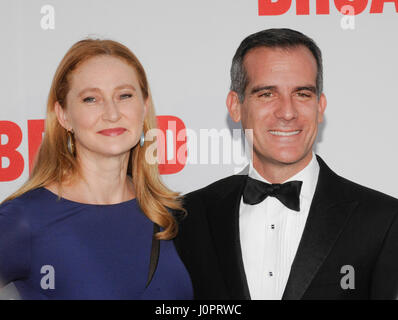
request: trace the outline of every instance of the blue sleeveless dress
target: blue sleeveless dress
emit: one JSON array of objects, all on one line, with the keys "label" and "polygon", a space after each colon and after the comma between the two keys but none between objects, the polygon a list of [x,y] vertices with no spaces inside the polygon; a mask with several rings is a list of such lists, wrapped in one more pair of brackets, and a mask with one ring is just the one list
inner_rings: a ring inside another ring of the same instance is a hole
[{"label": "blue sleeveless dress", "polygon": [[149,266],[153,229],[153,224],[141,211],[136,199],[112,205],[100,205],[84,204],[64,199],[58,200],[58,196],[45,188],[38,188],[27,193],[0,206],[0,287],[13,281],[21,299],[193,299],[193,291],[190,278],[176,251],[173,241],[160,241],[160,249],[158,266],[150,284],[146,289]]}]

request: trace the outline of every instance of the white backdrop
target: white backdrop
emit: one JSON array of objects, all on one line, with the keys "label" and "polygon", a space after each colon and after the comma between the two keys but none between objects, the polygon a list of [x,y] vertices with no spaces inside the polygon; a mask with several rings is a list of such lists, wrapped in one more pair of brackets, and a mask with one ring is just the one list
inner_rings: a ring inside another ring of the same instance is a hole
[{"label": "white backdrop", "polygon": [[[22,142],[18,149],[25,161],[24,171],[17,179],[0,183],[0,201],[20,186],[28,177],[28,151],[27,120],[44,119],[47,97],[54,72],[63,56],[73,43],[88,36],[114,39],[126,45],[138,56],[147,72],[158,115],[173,115],[179,117],[189,129],[199,133],[200,129],[228,129],[237,128],[228,117],[225,101],[229,86],[229,70],[233,54],[244,37],[259,30],[275,27],[295,28],[313,38],[322,50],[324,59],[324,87],[328,102],[325,121],[315,149],[336,172],[350,179],[398,198],[398,189],[395,184],[398,179],[398,151],[396,146],[398,110],[397,100],[398,40],[396,33],[398,29],[398,2],[385,2],[383,13],[370,13],[371,0],[362,13],[354,16],[354,24],[342,24],[343,15],[336,9],[334,1],[330,1],[330,14],[318,16],[315,12],[315,1],[310,0],[310,15],[297,15],[295,0],[286,14],[275,16],[258,16],[259,1],[255,0],[154,0],[63,0],[0,0],[1,64],[0,90],[1,96],[0,121],[12,121],[21,128],[23,135]],[[179,173],[162,176],[167,185],[173,189],[185,193],[204,186],[220,178],[234,173],[235,165],[219,164],[188,164]],[[48,4],[54,9],[54,29],[46,29],[52,21],[46,18],[48,11],[40,11]],[[4,153],[1,159],[1,168],[6,168],[10,163]],[[1,145],[7,144],[7,137],[4,133],[1,137]],[[345,29],[349,25],[355,29]]]}]

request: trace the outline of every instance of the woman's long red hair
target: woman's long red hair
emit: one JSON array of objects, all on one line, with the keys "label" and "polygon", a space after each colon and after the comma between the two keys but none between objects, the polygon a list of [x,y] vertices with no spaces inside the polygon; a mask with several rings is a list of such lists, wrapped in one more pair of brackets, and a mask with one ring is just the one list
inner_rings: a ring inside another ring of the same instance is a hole
[{"label": "woman's long red hair", "polygon": [[[59,124],[55,111],[55,104],[57,100],[64,109],[66,105],[66,99],[70,84],[70,75],[85,61],[96,56],[105,55],[120,58],[135,69],[144,98],[148,100],[148,110],[143,127],[144,133],[151,129],[156,128],[156,118],[148,83],[144,69],[135,55],[125,46],[115,41],[109,40],[86,39],[73,44],[60,63],[54,76],[48,99],[45,126],[45,134],[36,158],[34,167],[28,180],[24,185],[3,201],[8,201],[34,189],[56,183],[62,192],[62,183],[81,176],[76,158],[68,152],[67,141],[67,131]],[[157,239],[171,239],[178,233],[178,224],[168,209],[172,209],[184,212],[179,194],[168,189],[161,181],[157,164],[149,164],[145,158],[145,152],[149,144],[145,143],[143,147],[138,144],[131,151],[128,171],[132,176],[136,197],[141,209],[150,220],[162,227],[163,231],[157,234]]]}]

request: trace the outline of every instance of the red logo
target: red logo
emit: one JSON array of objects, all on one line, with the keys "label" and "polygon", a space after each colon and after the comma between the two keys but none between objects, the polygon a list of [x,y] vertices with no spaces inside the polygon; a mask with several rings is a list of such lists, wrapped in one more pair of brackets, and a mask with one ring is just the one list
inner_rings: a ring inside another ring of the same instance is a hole
[{"label": "red logo", "polygon": [[[289,11],[293,1],[291,0],[279,0],[275,1],[269,0],[258,0],[259,16],[267,16],[282,15]],[[367,7],[369,0],[334,0],[334,5],[339,12],[342,12],[342,8],[347,5],[352,7],[356,15],[362,13]],[[384,4],[390,2],[395,3],[396,12],[398,12],[398,0],[371,0],[370,13],[383,13],[384,8]],[[309,15],[310,11],[309,4],[310,0],[296,0],[296,15]],[[316,0],[316,14],[330,14],[330,0]]]},{"label": "red logo", "polygon": [[[173,174],[182,170],[186,163],[186,130],[185,125],[182,120],[174,116],[158,116],[158,132],[157,136],[158,140],[158,150],[159,168],[160,174]],[[6,143],[0,145],[0,158],[7,158],[9,163],[7,167],[3,168],[0,161],[0,182],[11,181],[15,180],[20,177],[24,170],[25,164],[23,155],[17,150],[21,143],[23,136],[21,128],[15,123],[10,121],[0,121],[0,136],[7,136]],[[28,154],[29,172],[31,172],[33,163],[41,143],[44,131],[44,119],[37,120],[27,120],[28,131]]]},{"label": "red logo", "polygon": [[171,174],[179,172],[184,168],[187,158],[187,144],[186,127],[182,120],[174,116],[158,116],[157,119],[159,132],[158,137],[158,152],[159,168],[160,174]]},{"label": "red logo", "polygon": [[0,181],[11,181],[16,179],[22,174],[24,167],[24,160],[21,154],[16,150],[19,146],[22,140],[22,132],[19,126],[13,122],[7,121],[0,121],[0,136],[5,134],[8,138],[7,144],[0,144],[0,159],[5,156],[9,161],[9,165],[6,169],[0,168]]}]

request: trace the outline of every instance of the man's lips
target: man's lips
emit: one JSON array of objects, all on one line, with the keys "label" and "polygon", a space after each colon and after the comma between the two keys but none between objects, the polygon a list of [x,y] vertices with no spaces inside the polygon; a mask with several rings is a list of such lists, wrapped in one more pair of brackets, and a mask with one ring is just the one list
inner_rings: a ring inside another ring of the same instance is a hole
[{"label": "man's lips", "polygon": [[268,132],[274,136],[283,137],[288,137],[295,136],[301,133],[302,130],[269,130]]},{"label": "man's lips", "polygon": [[117,136],[125,132],[127,130],[124,128],[112,128],[108,129],[105,129],[97,132],[100,134],[108,136]]}]

